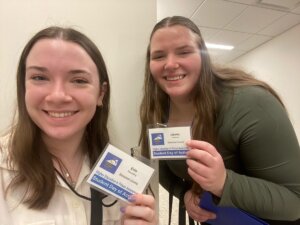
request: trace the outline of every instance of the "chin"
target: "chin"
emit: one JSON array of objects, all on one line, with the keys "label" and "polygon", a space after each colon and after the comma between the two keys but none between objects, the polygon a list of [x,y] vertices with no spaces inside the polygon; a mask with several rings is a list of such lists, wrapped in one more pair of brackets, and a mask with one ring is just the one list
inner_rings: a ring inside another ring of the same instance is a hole
[{"label": "chin", "polygon": [[184,92],[180,91],[171,91],[173,92],[170,91],[166,94],[168,94],[170,98],[183,98],[187,96],[188,96],[188,94]]},{"label": "chin", "polygon": [[60,141],[68,140],[74,137],[78,137],[78,133],[75,133],[75,132],[68,129],[69,130],[63,129],[56,129],[51,131],[45,132],[45,135],[47,138],[55,140]]}]

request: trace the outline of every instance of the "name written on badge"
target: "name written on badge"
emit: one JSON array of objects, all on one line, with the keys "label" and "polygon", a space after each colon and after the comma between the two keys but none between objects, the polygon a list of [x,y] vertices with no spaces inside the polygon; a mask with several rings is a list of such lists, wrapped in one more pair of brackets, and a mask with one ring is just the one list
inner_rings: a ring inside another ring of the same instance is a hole
[{"label": "name written on badge", "polygon": [[186,141],[191,139],[191,126],[185,126],[183,127],[174,127],[156,128],[152,128],[148,129],[148,137],[149,141],[150,153],[152,159],[177,159],[186,158],[186,154],[188,149],[185,143]]},{"label": "name written on badge", "polygon": [[117,198],[129,202],[129,196],[136,193],[142,193],[145,189],[149,182],[154,172],[153,168],[143,163],[127,154],[123,151],[110,144],[108,144],[106,148],[98,160],[87,181],[93,187],[113,196],[117,197]]}]

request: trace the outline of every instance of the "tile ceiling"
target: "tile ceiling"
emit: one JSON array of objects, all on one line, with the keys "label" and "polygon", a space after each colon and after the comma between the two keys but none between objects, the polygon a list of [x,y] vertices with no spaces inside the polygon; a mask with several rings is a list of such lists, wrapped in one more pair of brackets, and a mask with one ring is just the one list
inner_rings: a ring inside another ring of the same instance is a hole
[{"label": "tile ceiling", "polygon": [[199,27],[206,42],[218,44],[233,45],[234,49],[230,51],[220,50],[209,50],[210,54],[217,62],[226,63],[231,61],[237,58],[286,31],[294,26],[300,24],[300,0],[157,0],[157,19],[159,20],[167,16],[178,15],[184,16],[193,20]]}]

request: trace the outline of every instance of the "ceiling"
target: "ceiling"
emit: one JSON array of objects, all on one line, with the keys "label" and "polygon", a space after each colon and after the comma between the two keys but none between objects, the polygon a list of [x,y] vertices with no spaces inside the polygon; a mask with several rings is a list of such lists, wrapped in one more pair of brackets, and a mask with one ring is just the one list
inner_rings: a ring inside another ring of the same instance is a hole
[{"label": "ceiling", "polygon": [[211,55],[217,62],[227,63],[237,58],[286,31],[294,26],[300,24],[300,0],[157,0],[157,19],[159,20],[168,16],[179,15],[187,17],[193,20],[199,27],[205,41],[211,43],[218,44],[233,45],[234,49],[230,51],[223,50],[209,49]]}]

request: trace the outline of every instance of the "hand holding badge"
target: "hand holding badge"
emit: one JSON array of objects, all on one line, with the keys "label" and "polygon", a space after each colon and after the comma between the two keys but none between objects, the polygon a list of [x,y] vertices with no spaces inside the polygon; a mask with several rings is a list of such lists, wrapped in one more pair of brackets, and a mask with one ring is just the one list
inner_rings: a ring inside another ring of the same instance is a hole
[{"label": "hand holding badge", "polygon": [[110,144],[108,144],[106,148],[95,165],[87,181],[90,184],[95,188],[100,190],[106,193],[114,196],[122,200],[129,202],[129,196],[136,193],[142,193],[145,189],[149,182],[154,172],[154,169],[127,154],[123,151],[117,148]]},{"label": "hand holding badge", "polygon": [[186,154],[188,149],[185,143],[186,141],[191,139],[191,126],[183,126],[181,127],[164,127],[152,128],[148,129],[148,133],[150,153],[151,159],[181,159],[186,158]]},{"label": "hand holding badge", "polygon": [[[124,201],[129,202],[129,196],[136,193],[143,193],[150,180],[154,173],[154,169],[140,161],[132,157],[123,151],[110,144],[109,143],[95,165],[87,181],[92,187],[97,189],[110,195],[112,195]],[[181,159],[186,158],[186,153],[188,149],[184,142],[191,139],[191,126],[185,126],[183,127],[176,127],[152,128],[148,130],[151,159]]]}]

